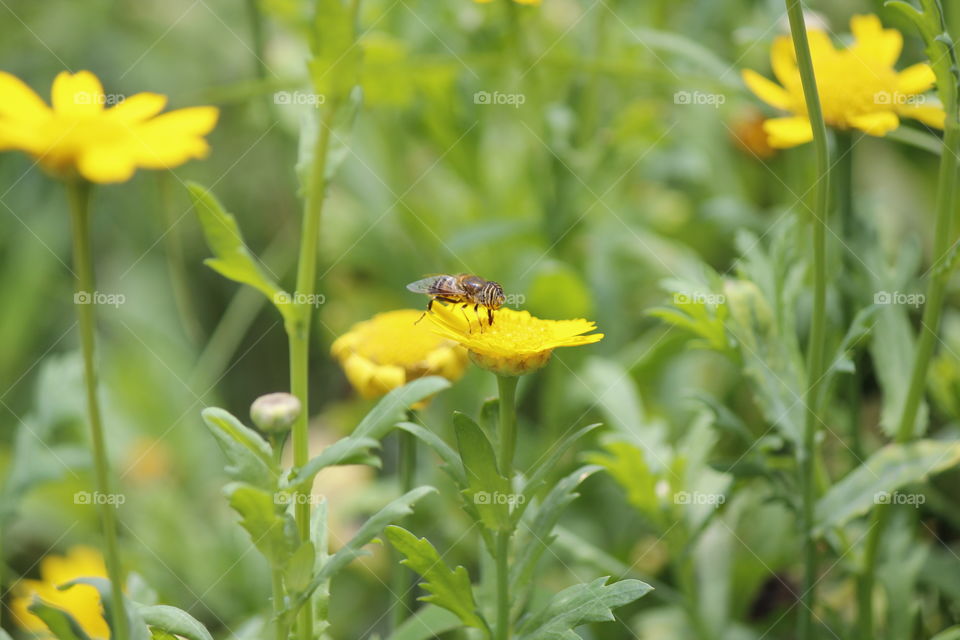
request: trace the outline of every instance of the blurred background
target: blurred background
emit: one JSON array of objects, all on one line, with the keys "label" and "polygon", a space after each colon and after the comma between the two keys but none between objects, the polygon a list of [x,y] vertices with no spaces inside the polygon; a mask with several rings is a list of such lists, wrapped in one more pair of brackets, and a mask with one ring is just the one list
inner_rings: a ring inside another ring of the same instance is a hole
[{"label": "blurred background", "polygon": [[[606,338],[596,346],[556,353],[548,369],[522,380],[520,466],[571,426],[596,422],[662,447],[700,474],[720,474],[707,464],[724,435],[702,423],[704,394],[734,408],[749,428],[765,429],[737,367],[718,353],[688,348],[690,336],[646,313],[669,300],[663,280],[703,281],[707,268],[729,275],[736,266],[738,235],[789,236],[797,200],[810,197],[811,149],[773,152],[758,129],[767,110],[740,83],[742,67],[769,75],[769,43],[787,30],[783,3],[775,0],[546,0],[538,7],[461,0],[363,0],[360,17],[364,66],[362,108],[335,133],[336,169],[322,223],[319,289],[324,296],[313,341],[311,402],[315,447],[349,430],[372,404],[357,398],[328,352],[333,339],[376,312],[426,304],[403,286],[425,274],[471,272],[500,282],[536,316],[595,319]],[[167,94],[173,107],[213,103],[222,109],[209,157],[167,173],[141,172],[129,183],[95,190],[93,225],[99,291],[122,296],[122,304],[98,306],[102,379],[109,447],[127,499],[121,510],[124,561],[167,601],[194,613],[219,637],[230,638],[267,605],[270,577],[221,496],[223,458],[198,417],[203,406],[218,405],[244,417],[255,396],[287,387],[286,341],[278,314],[260,298],[202,266],[208,253],[184,186],[191,179],[211,188],[237,218],[249,244],[284,285],[292,286],[301,206],[295,169],[300,123],[311,106],[305,64],[312,3],[302,0],[119,0],[0,0],[0,64],[46,97],[58,71],[89,69],[102,79],[108,99],[147,90]],[[4,591],[20,576],[35,577],[38,558],[80,543],[98,545],[96,511],[72,498],[91,484],[85,433],[65,194],[22,154],[0,154],[0,476],[5,479],[3,556],[8,568]],[[659,589],[592,633],[598,638],[709,637],[684,617],[683,582],[701,582],[703,619],[724,638],[791,637],[789,586],[797,580],[791,519],[749,486],[699,545],[694,578],[671,553],[669,536],[628,504],[628,493],[610,476],[597,476],[565,517],[555,553],[545,555],[542,588],[553,591],[597,575],[628,575],[649,581]],[[919,263],[929,243],[937,157],[912,146],[865,138],[855,148],[856,205],[881,260],[909,253]],[[334,637],[361,638],[385,629],[390,561],[381,549],[337,579],[331,608]],[[417,480],[441,487],[441,495],[422,502],[407,528],[430,539],[475,575],[476,540],[460,538],[469,525],[445,476],[425,462]],[[371,469],[348,467],[322,476],[318,487],[332,502],[334,538],[344,540],[361,516],[394,488]],[[957,528],[932,512],[940,540],[925,559],[930,606],[960,596]],[[495,394],[492,376],[475,369],[423,413],[426,424],[448,439],[453,408],[477,415],[484,397]],[[870,1],[809,2],[832,32],[846,33],[850,14],[879,11],[887,25],[909,30]],[[940,415],[952,421],[957,363],[946,358]],[[851,600],[848,580],[827,581],[824,598],[840,613]],[[902,66],[923,59],[918,39],[907,36]]]}]

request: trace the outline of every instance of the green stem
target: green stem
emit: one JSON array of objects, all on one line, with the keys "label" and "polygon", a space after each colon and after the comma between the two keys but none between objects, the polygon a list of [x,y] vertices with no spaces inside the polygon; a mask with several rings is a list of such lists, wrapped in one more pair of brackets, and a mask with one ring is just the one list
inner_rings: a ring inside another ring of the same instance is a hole
[{"label": "green stem", "polygon": [[[513,473],[513,464],[516,442],[516,389],[519,378],[515,377],[497,376],[499,399],[499,413],[498,438],[499,452],[498,461],[502,475],[512,483]],[[511,540],[513,533],[511,529],[498,531],[496,541],[496,575],[497,607],[496,640],[509,640],[511,633],[509,579],[509,560]]]},{"label": "green stem", "polygon": [[277,566],[272,569],[272,581],[273,609],[275,629],[275,640],[287,640],[287,629],[284,616],[280,615],[283,609],[284,599],[283,570]]},{"label": "green stem", "polygon": [[[907,443],[915,436],[917,415],[925,390],[929,364],[933,354],[945,296],[951,270],[941,262],[948,255],[952,242],[952,218],[956,205],[957,155],[960,151],[960,130],[955,117],[947,116],[944,140],[944,151],[941,156],[936,204],[936,216],[932,273],[929,277],[919,338],[915,350],[910,379],[895,438],[898,443]],[[875,581],[875,572],[880,540],[888,522],[890,505],[877,505],[866,545],[863,573],[859,585],[861,591],[859,621],[861,638],[873,638],[872,593]]]},{"label": "green stem", "polygon": [[[392,608],[392,627],[394,631],[402,624],[414,607],[411,588],[411,579],[399,562],[402,558],[399,553],[394,552],[395,558],[391,589],[394,601]],[[401,492],[405,494],[414,488],[417,459],[416,436],[404,430],[397,430],[398,435],[399,453],[398,476]],[[408,410],[408,420],[412,422],[416,420],[416,414],[415,410]]]},{"label": "green stem", "polygon": [[812,638],[813,616],[818,557],[813,532],[814,508],[816,497],[814,453],[818,419],[817,412],[820,382],[823,374],[826,324],[826,222],[828,214],[830,189],[829,180],[829,154],[826,129],[820,102],[804,19],[802,2],[798,0],[785,0],[809,119],[812,127],[817,169],[816,197],[812,223],[813,233],[813,270],[814,284],[812,317],[807,356],[807,391],[805,395],[806,413],[802,445],[799,449],[800,482],[802,489],[802,532],[804,543],[804,582],[798,629],[801,640]]},{"label": "green stem", "polygon": [[128,625],[122,589],[123,581],[118,549],[117,531],[118,527],[116,511],[111,500],[102,500],[112,493],[112,484],[97,392],[97,373],[95,359],[95,333],[94,278],[89,235],[89,209],[90,183],[78,179],[67,183],[67,189],[73,230],[73,264],[77,279],[76,284],[77,302],[85,299],[85,303],[75,304],[81,337],[87,406],[97,491],[100,497],[98,505],[104,537],[105,563],[111,586],[113,639],[126,640],[129,636]]}]

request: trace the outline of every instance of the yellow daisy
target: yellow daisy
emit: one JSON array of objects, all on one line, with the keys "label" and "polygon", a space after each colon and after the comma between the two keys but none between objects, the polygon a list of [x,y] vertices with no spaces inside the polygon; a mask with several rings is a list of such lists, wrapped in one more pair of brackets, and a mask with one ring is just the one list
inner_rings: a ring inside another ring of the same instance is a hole
[{"label": "yellow daisy", "polygon": [[29,612],[28,608],[37,596],[46,603],[69,613],[90,637],[96,639],[106,639],[110,637],[109,628],[103,617],[99,595],[94,587],[87,585],[78,585],[65,590],[58,590],[58,586],[83,577],[107,577],[103,556],[96,550],[86,546],[75,546],[70,548],[65,556],[53,555],[44,556],[40,564],[40,580],[21,580],[14,588],[15,596],[11,603],[12,616],[23,629],[37,634],[39,638],[55,638],[40,618]]},{"label": "yellow daisy", "polygon": [[[882,136],[898,127],[901,116],[916,119],[932,127],[943,128],[945,113],[936,99],[922,94],[935,86],[935,74],[927,63],[918,63],[898,72],[894,66],[902,51],[903,37],[896,29],[885,29],[876,15],[855,15],[850,22],[854,42],[846,49],[836,49],[825,31],[808,29],[810,49],[824,117],[827,124],[839,130],[857,129],[874,136]],[[771,65],[779,85],[751,70],[743,70],[742,76],[749,89],[770,105],[794,115],[767,120],[763,125],[771,146],[779,148],[792,147],[812,140],[812,130],[808,116],[793,43],[789,36],[780,36],[774,42],[771,49]]]},{"label": "yellow daisy", "polygon": [[[47,170],[62,177],[70,176],[75,172],[92,182],[105,183],[127,181],[137,168],[166,169],[178,166],[190,159],[205,157],[210,149],[203,136],[212,130],[218,118],[218,109],[208,106],[186,108],[158,115],[166,105],[167,97],[153,93],[139,93],[124,99],[107,100],[99,79],[88,70],[75,73],[61,72],[53,81],[50,107],[20,79],[6,72],[0,72],[0,150],[21,150],[33,156]],[[106,102],[117,102],[107,109]]]},{"label": "yellow daisy", "polygon": [[378,314],[369,320],[357,324],[335,341],[331,348],[332,355],[337,358],[352,386],[363,396],[369,398],[378,397],[414,379],[429,375],[438,375],[454,382],[462,376],[468,363],[466,352],[456,342],[437,335],[426,322],[417,322],[423,315],[423,310],[403,309]]},{"label": "yellow daisy", "polygon": [[595,323],[584,319],[564,320],[560,321],[539,319],[524,311],[519,311],[504,307],[494,313],[493,325],[482,324],[482,332],[476,321],[471,322],[461,311],[460,306],[435,304],[429,316],[439,334],[456,341],[468,349],[471,359],[479,366],[502,376],[519,376],[543,367],[548,362],[554,348],[590,344],[600,341],[605,335],[598,333],[589,333],[596,329]]}]

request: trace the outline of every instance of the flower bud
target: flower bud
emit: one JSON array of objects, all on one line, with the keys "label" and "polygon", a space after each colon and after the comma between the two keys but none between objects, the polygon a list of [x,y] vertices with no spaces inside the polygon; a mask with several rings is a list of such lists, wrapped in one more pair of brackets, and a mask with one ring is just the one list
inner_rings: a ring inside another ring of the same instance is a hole
[{"label": "flower bud", "polygon": [[261,430],[268,433],[282,433],[288,431],[301,412],[301,402],[294,396],[285,392],[277,392],[261,396],[255,400],[251,406],[250,413],[253,423]]}]

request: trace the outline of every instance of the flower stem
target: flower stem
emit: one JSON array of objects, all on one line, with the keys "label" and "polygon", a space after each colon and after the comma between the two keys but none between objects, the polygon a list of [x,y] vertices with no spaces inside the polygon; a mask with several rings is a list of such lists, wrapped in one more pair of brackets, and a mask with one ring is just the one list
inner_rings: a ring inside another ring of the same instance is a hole
[{"label": "flower stem", "polygon": [[[957,155],[960,151],[960,130],[955,108],[949,110],[945,124],[944,147],[939,170],[934,238],[933,264],[928,281],[924,309],[909,382],[895,437],[897,443],[907,443],[915,436],[917,415],[925,390],[929,364],[933,354],[945,296],[951,270],[943,261],[947,258],[952,244],[952,216],[956,209],[956,185],[958,165]],[[872,592],[874,587],[877,557],[881,539],[889,518],[890,505],[876,505],[866,544],[863,572],[859,584],[859,625],[861,638],[873,638]]]},{"label": "flower stem", "polygon": [[272,587],[273,609],[275,629],[275,640],[287,640],[287,631],[285,617],[281,615],[284,604],[284,597],[283,574],[282,569],[278,567],[272,567]]},{"label": "flower stem", "polygon": [[[517,377],[497,376],[499,399],[499,452],[498,461],[501,473],[511,483],[513,476],[513,463],[516,441],[516,388],[519,380]],[[496,575],[497,609],[496,640],[507,640],[511,637],[510,620],[509,561],[511,539],[514,532],[510,529],[498,531],[496,539]]]},{"label": "flower stem", "polygon": [[[391,589],[394,601],[392,608],[392,630],[396,630],[408,616],[408,612],[412,611],[414,606],[412,599],[408,594],[412,595],[410,578],[398,562],[403,558],[395,552],[396,560],[394,567]],[[399,450],[398,478],[402,495],[414,488],[417,459],[416,436],[404,430],[397,429]],[[408,410],[408,421],[416,421],[416,411]]]},{"label": "flower stem", "polygon": [[807,36],[801,0],[785,0],[808,114],[812,129],[816,160],[816,196],[812,222],[813,234],[813,253],[812,258],[814,283],[812,316],[807,355],[807,390],[804,397],[806,412],[802,446],[798,449],[800,478],[802,490],[802,531],[804,542],[804,582],[798,629],[801,640],[812,638],[813,616],[817,567],[817,551],[812,529],[816,495],[814,453],[818,418],[817,414],[820,382],[823,374],[826,322],[826,222],[828,214],[830,189],[829,180],[829,155],[826,130]]},{"label": "flower stem", "polygon": [[[97,490],[104,497],[112,493],[112,486],[97,390],[97,373],[95,359],[95,317],[92,297],[94,293],[94,278],[89,235],[89,211],[90,183],[78,179],[66,183],[73,230],[73,260],[78,298],[75,302],[81,338],[87,406]],[[125,640],[129,637],[128,624],[122,589],[123,582],[118,550],[116,509],[110,500],[99,500],[99,508],[105,548],[105,563],[111,586],[112,614],[112,639]]]},{"label": "flower stem", "polygon": [[[320,222],[326,191],[326,165],[330,135],[330,126],[336,106],[331,104],[318,124],[318,129],[313,151],[313,160],[306,187],[306,194],[301,234],[294,302],[297,310],[296,321],[286,328],[289,343],[290,381],[291,392],[301,402],[302,412],[292,427],[294,465],[298,467],[307,463],[309,456],[308,427],[309,417],[308,391],[309,387],[309,345],[313,307],[312,300],[315,293]],[[309,500],[297,500],[295,506],[295,517],[301,540],[311,540],[311,506]],[[313,640],[313,606],[308,602],[299,613],[298,637],[302,640]]]}]

